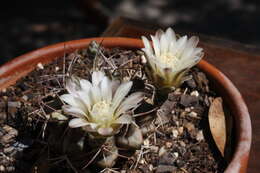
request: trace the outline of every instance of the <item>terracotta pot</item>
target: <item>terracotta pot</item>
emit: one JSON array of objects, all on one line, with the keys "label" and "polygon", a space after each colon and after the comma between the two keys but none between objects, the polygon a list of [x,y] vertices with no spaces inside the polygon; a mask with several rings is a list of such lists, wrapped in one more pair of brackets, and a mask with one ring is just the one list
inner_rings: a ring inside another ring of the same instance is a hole
[{"label": "terracotta pot", "polygon": [[[235,144],[235,148],[233,156],[228,166],[225,171],[225,173],[245,173],[247,166],[251,143],[251,125],[249,113],[245,103],[240,93],[232,83],[226,76],[213,66],[206,62],[207,61],[202,60],[198,65],[199,68],[205,72],[210,79],[213,84],[224,99],[228,105],[234,118],[235,122],[235,128],[236,133]],[[0,90],[5,88],[13,84],[19,79],[27,74],[35,68],[39,62],[45,64],[50,62],[57,58],[63,57],[64,53],[69,53],[75,50],[84,48],[93,40],[100,42],[106,47],[121,47],[131,49],[142,48],[143,46],[142,41],[138,39],[122,38],[92,38],[88,39],[85,39],[65,42],[45,47],[31,52],[18,57],[0,67]]]}]

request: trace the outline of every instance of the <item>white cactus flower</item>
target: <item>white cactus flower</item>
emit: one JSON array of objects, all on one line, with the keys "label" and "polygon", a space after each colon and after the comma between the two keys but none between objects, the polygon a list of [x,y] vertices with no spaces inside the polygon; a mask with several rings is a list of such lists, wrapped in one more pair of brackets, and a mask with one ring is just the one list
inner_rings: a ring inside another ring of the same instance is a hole
[{"label": "white cactus flower", "polygon": [[147,59],[150,70],[149,70],[148,74],[158,87],[172,87],[172,86],[176,87],[180,85],[183,81],[183,77],[188,69],[192,67],[198,63],[204,54],[202,48],[196,47],[199,41],[198,37],[194,36],[189,39],[185,36],[177,38],[175,33],[170,27],[165,32],[158,30],[155,35],[156,36],[151,35],[152,43],[151,45],[146,37],[142,36],[142,39],[145,47],[142,49],[145,53],[145,56]]},{"label": "white cactus flower", "polygon": [[72,77],[68,80],[66,84],[66,88],[69,94],[65,94],[60,97],[67,104],[63,106],[63,111],[67,114],[69,114],[75,117],[74,119],[70,120],[69,125],[71,128],[82,127],[90,132],[97,133],[103,136],[109,136],[117,133],[122,124],[128,124],[132,123],[132,117],[128,111],[132,109],[138,106],[138,105],[143,98],[143,93],[139,92],[134,93],[127,97],[126,96],[129,92],[132,86],[132,81],[125,82],[121,83],[117,80],[110,80],[103,72],[99,71],[92,72],[92,84],[90,81],[82,79],[76,77]]}]

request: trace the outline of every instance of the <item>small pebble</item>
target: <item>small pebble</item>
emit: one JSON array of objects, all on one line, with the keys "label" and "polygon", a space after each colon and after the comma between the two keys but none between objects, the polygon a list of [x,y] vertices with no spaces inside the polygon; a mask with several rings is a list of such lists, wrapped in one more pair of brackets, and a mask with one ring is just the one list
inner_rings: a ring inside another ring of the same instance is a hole
[{"label": "small pebble", "polygon": [[150,145],[150,141],[147,139],[145,139],[143,143],[144,143],[145,146],[149,146]]},{"label": "small pebble", "polygon": [[1,90],[4,94],[7,90],[5,88]]},{"label": "small pebble", "polygon": [[44,67],[42,63],[38,63],[37,66],[39,69],[44,69]]},{"label": "small pebble", "polygon": [[146,163],[145,159],[141,159],[139,163],[141,164],[145,164]]},{"label": "small pebble", "polygon": [[166,151],[166,150],[164,146],[162,147],[161,147],[158,154],[159,156],[160,157],[167,152]]},{"label": "small pebble", "polygon": [[185,142],[181,141],[180,140],[180,144],[183,148],[184,147],[186,146]]},{"label": "small pebble", "polygon": [[173,154],[177,159],[179,157],[179,153],[178,152],[174,152]]},{"label": "small pebble", "polygon": [[196,139],[197,141],[201,141],[204,140],[204,136],[202,130],[200,130],[197,134]]},{"label": "small pebble", "polygon": [[189,116],[195,118],[197,118],[197,113],[192,111],[192,112],[189,113]]},{"label": "small pebble", "polygon": [[27,95],[23,95],[22,98],[23,100],[27,101],[28,100],[28,96]]},{"label": "small pebble", "polygon": [[189,108],[190,107],[186,108],[185,109],[186,112],[190,112],[192,110]]},{"label": "small pebble", "polygon": [[166,144],[165,144],[167,148],[171,148],[173,144],[170,142],[166,142]]},{"label": "small pebble", "polygon": [[57,66],[55,67],[55,71],[59,71],[60,68]]},{"label": "small pebble", "polygon": [[179,134],[178,130],[174,129],[173,128],[172,133],[173,137],[176,138],[177,138]]},{"label": "small pebble", "polygon": [[151,164],[149,164],[149,170],[152,171],[153,171],[153,165]]},{"label": "small pebble", "polygon": [[183,127],[179,127],[178,130],[179,134],[182,134],[184,129]]},{"label": "small pebble", "polygon": [[185,126],[188,130],[189,131],[191,131],[195,129],[194,124],[190,123],[186,123]]},{"label": "small pebble", "polygon": [[176,94],[182,94],[181,89],[179,88],[175,90],[174,93],[174,94],[178,95]]},{"label": "small pebble", "polygon": [[199,95],[199,93],[196,89],[194,92],[193,90],[190,94],[191,96],[195,96],[198,97]]},{"label": "small pebble", "polygon": [[2,165],[0,165],[0,171],[3,172],[5,171],[5,167]]}]

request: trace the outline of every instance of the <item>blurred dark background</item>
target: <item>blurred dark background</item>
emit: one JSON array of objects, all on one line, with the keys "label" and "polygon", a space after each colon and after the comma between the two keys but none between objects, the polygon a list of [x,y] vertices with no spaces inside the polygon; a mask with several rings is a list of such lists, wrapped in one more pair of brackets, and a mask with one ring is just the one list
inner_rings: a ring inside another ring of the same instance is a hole
[{"label": "blurred dark background", "polygon": [[0,5],[0,65],[12,58],[41,47],[58,42],[82,38],[99,36],[113,19],[118,16],[125,16],[148,23],[157,24],[164,27],[171,26],[174,28],[181,28],[185,30],[231,40],[255,46],[260,47],[260,0],[22,0],[11,0],[7,1],[2,1]]}]

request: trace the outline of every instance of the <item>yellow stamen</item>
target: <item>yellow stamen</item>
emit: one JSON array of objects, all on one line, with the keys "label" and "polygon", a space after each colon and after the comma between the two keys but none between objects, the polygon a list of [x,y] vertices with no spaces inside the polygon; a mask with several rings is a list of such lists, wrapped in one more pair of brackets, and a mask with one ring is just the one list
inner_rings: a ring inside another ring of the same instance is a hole
[{"label": "yellow stamen", "polygon": [[90,115],[91,114],[92,121],[98,124],[107,125],[113,120],[113,115],[110,110],[110,103],[108,103],[105,101],[101,101],[96,103],[93,105]]}]

